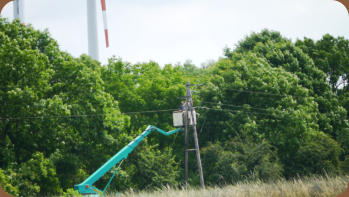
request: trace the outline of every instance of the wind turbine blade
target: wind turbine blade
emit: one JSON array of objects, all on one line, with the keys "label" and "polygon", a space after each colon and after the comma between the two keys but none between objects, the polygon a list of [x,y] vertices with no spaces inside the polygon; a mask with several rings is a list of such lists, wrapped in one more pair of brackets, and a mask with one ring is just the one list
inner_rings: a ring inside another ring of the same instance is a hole
[{"label": "wind turbine blade", "polygon": [[101,0],[102,11],[103,17],[104,30],[105,36],[106,47],[108,48],[109,46],[109,40],[108,31],[107,22],[106,9],[106,5],[105,0]]}]

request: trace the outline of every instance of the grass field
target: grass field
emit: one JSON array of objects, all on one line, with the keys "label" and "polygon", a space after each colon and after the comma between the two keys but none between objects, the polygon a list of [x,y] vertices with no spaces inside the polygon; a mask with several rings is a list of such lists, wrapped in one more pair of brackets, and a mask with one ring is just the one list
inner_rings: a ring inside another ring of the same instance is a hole
[{"label": "grass field", "polygon": [[323,177],[313,178],[295,179],[291,181],[280,180],[273,183],[254,182],[246,183],[240,183],[233,185],[222,187],[210,187],[205,190],[196,189],[194,188],[186,190],[177,188],[164,187],[161,190],[149,192],[134,192],[131,190],[127,192],[119,194],[120,193],[110,194],[106,197],[218,197],[258,197],[262,196],[273,197],[334,197],[342,193],[346,188],[349,181],[349,176],[345,176],[343,177]]}]

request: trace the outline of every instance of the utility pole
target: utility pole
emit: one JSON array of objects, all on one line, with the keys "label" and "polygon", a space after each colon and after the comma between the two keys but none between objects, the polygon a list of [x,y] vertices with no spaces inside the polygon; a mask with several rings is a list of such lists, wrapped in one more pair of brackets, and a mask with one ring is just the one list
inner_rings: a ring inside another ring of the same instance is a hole
[{"label": "utility pole", "polygon": [[183,119],[184,117],[185,133],[185,156],[184,160],[185,166],[185,188],[187,191],[188,187],[188,150],[189,152],[188,147],[188,127],[189,123],[188,118],[189,118],[188,113],[188,105],[190,98],[190,87],[189,85],[189,89],[187,85],[186,94],[186,102],[184,106],[184,114]]},{"label": "utility pole", "polygon": [[[185,129],[185,186],[187,190],[188,182],[188,151],[196,150],[195,151],[196,153],[198,170],[200,178],[200,182],[202,189],[205,189],[204,180],[201,162],[199,145],[198,140],[198,138],[196,126],[196,121],[194,121],[194,115],[195,117],[193,105],[192,96],[190,88],[190,84],[188,81],[186,84],[186,101],[184,117]],[[195,149],[188,149],[188,131],[189,123],[191,120],[193,130],[193,134],[195,146]],[[191,116],[190,120],[189,118],[189,112]]]}]

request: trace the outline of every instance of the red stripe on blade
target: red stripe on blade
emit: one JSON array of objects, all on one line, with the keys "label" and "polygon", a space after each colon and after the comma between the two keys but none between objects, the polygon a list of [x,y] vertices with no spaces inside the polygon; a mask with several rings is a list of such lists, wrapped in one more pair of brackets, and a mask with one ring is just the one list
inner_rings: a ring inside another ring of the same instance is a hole
[{"label": "red stripe on blade", "polygon": [[105,31],[105,36],[106,46],[108,49],[109,45],[109,41],[108,34],[108,30],[107,29],[103,30]]},{"label": "red stripe on blade", "polygon": [[101,0],[102,10],[105,11],[106,9],[106,5],[105,0]]}]

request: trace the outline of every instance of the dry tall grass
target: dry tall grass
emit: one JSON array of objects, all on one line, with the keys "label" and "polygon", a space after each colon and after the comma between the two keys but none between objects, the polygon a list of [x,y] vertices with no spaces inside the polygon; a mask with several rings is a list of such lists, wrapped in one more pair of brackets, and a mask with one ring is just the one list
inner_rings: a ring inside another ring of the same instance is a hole
[{"label": "dry tall grass", "polygon": [[272,183],[255,182],[251,183],[241,183],[234,185],[226,186],[221,188],[217,187],[212,187],[205,190],[197,189],[189,189],[188,191],[181,189],[166,187],[160,190],[151,192],[134,192],[131,190],[127,192],[119,194],[110,194],[106,197],[265,197],[263,196],[270,197],[335,197],[344,191],[349,181],[349,175],[344,177],[323,177],[313,178],[297,179],[290,181],[283,180]]}]

